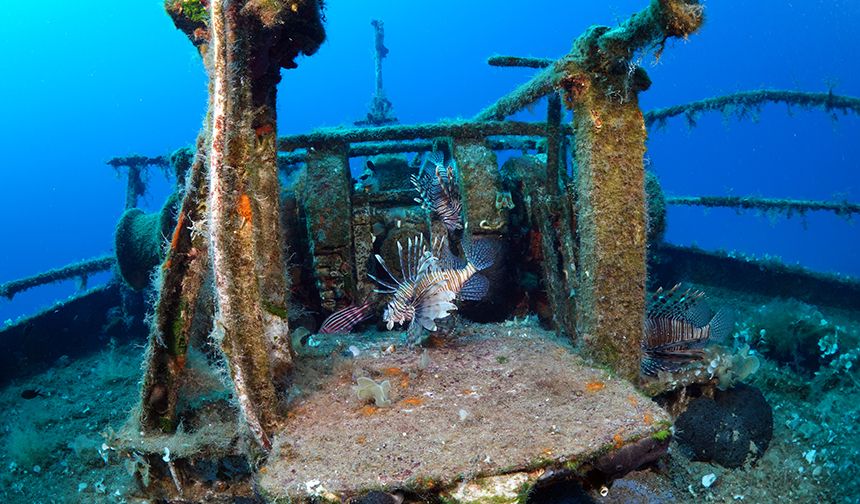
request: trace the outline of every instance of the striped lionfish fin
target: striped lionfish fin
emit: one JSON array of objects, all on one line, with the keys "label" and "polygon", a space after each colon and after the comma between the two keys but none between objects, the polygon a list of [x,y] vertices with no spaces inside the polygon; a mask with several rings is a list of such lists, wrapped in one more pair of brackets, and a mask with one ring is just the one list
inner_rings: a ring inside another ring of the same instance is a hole
[{"label": "striped lionfish fin", "polygon": [[457,309],[456,305],[452,302],[456,296],[455,293],[447,289],[444,281],[438,281],[427,285],[420,292],[416,292],[414,300],[414,305],[415,313],[412,324],[417,324],[430,331],[435,331],[437,328],[435,321],[449,316],[450,312]]},{"label": "striped lionfish fin", "polygon": [[484,298],[489,290],[490,284],[488,278],[479,273],[475,273],[464,283],[459,293],[459,298],[463,300],[472,301],[478,301]]},{"label": "striped lionfish fin", "polygon": [[373,315],[373,302],[369,300],[359,305],[352,305],[332,313],[323,323],[317,333],[324,334],[349,333],[359,323],[369,318]]}]

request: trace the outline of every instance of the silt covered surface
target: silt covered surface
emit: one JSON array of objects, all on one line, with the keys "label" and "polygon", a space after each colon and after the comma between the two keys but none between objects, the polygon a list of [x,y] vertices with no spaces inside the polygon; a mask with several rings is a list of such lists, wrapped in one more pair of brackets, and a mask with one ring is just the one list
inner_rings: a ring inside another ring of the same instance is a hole
[{"label": "silt covered surface", "polygon": [[[342,498],[370,489],[450,490],[460,482],[486,476],[527,471],[539,475],[542,468],[575,467],[609,451],[665,428],[669,416],[627,382],[587,365],[566,343],[532,325],[508,323],[495,325],[471,325],[459,328],[450,342],[425,350],[399,347],[389,354],[377,346],[364,349],[356,359],[345,359],[312,383],[299,384],[309,392],[295,402],[266,466],[259,471],[260,487],[268,497],[304,498],[313,495]],[[391,406],[381,407],[359,400],[352,387],[360,376],[391,383]]]}]

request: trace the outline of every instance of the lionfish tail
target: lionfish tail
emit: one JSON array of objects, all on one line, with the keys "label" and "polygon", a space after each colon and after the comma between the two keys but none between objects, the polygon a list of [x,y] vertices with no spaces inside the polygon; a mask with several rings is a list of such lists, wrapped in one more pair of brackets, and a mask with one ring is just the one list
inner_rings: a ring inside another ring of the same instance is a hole
[{"label": "lionfish tail", "polygon": [[464,249],[466,260],[470,263],[479,271],[484,270],[492,266],[495,262],[499,253],[499,244],[496,240],[489,238],[483,238],[479,239],[469,240],[464,241]]},{"label": "lionfish tail", "polygon": [[479,301],[483,299],[489,290],[490,283],[487,277],[479,273],[475,273],[463,285],[459,293],[459,299],[467,301]]}]

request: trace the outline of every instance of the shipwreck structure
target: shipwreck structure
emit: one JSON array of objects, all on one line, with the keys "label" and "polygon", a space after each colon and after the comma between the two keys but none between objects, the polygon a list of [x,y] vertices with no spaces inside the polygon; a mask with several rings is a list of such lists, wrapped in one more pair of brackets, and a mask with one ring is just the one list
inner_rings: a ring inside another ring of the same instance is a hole
[{"label": "shipwreck structure", "polygon": [[[0,331],[2,345],[38,345],[40,328],[64,326],[76,333],[104,329],[108,307],[132,318],[143,311],[140,290],[155,289],[139,412],[113,442],[130,460],[144,495],[201,500],[206,495],[254,497],[273,502],[309,499],[344,501],[378,490],[409,499],[444,498],[455,502],[518,501],[535,488],[568,477],[599,484],[660,456],[667,447],[671,417],[641,392],[662,393],[667,384],[639,386],[647,286],[687,281],[771,295],[778,284],[783,295],[859,311],[860,283],[786,266],[663,244],[666,204],[834,212],[844,215],[860,213],[853,203],[706,197],[665,198],[643,164],[647,126],[677,116],[776,101],[860,113],[860,99],[821,94],[757,90],[643,114],[636,96],[652,84],[633,56],[647,50],[662,51],[669,39],[692,36],[703,22],[703,6],[691,0],[655,0],[617,27],[594,26],[574,40],[571,52],[556,60],[496,56],[489,64],[540,68],[532,79],[467,121],[398,125],[382,89],[382,22],[375,23],[377,88],[371,110],[361,127],[322,130],[278,138],[275,102],[281,68],[296,68],[295,56],[313,54],[325,38],[320,1],[167,0],[167,12],[200,52],[210,77],[208,112],[196,144],[168,156],[115,158],[109,164],[128,173],[126,208],[116,231],[116,257],[103,257],[0,286],[5,297],[40,284],[116,267],[117,280]],[[367,273],[374,273],[376,253],[394,263],[398,240],[444,232],[416,203],[407,178],[416,168],[404,154],[442,150],[456,165],[467,239],[488,238],[501,244],[500,272],[486,302],[461,305],[462,320],[441,345],[422,351],[404,347],[400,335],[370,331],[355,336],[325,337],[315,334],[324,316],[375,295]],[[169,168],[178,185],[160,213],[147,214],[134,207],[146,188],[140,173],[151,166]],[[389,383],[374,404],[362,404],[352,393],[356,375]],[[505,118],[546,97],[546,122],[513,122]],[[203,390],[199,373],[206,368],[226,370],[228,387]],[[374,168],[366,180],[352,180],[349,159],[370,157]],[[522,325],[514,317],[537,313],[545,328]],[[496,151],[522,152],[499,167]],[[85,303],[95,307],[83,320],[73,316]],[[3,379],[24,371],[9,361]],[[184,434],[181,447],[172,440],[178,429]],[[229,478],[218,468],[230,459]],[[565,109],[572,111],[573,123],[564,123]]]}]

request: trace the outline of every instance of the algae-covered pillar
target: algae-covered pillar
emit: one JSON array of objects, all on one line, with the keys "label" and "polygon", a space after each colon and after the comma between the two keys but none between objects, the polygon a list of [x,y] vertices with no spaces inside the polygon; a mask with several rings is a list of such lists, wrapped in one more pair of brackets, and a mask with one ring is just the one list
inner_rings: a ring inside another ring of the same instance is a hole
[{"label": "algae-covered pillar", "polygon": [[652,0],[649,6],[617,27],[593,26],[577,39],[570,54],[555,64],[556,86],[562,89],[566,105],[572,109],[575,141],[577,225],[579,252],[577,304],[577,326],[588,353],[629,379],[636,380],[639,375],[640,344],[644,328],[646,267],[646,212],[644,163],[646,132],[643,116],[638,104],[637,93],[651,85],[647,75],[636,63],[634,56],[651,48],[661,50],[669,37],[687,37],[700,27],[703,15],[701,6],[694,0]]},{"label": "algae-covered pillar", "polygon": [[292,362],[288,333],[283,243],[279,223],[279,188],[276,145],[276,86],[280,79],[280,68],[294,68],[297,54],[313,54],[324,39],[319,0],[167,0],[166,8],[178,28],[185,32],[203,55],[210,78],[208,112],[177,225],[163,269],[162,282],[151,338],[144,384],[141,420],[144,428],[167,430],[175,428],[177,390],[194,321],[200,288],[208,270],[213,272],[216,311],[213,332],[224,354],[245,423],[263,448],[270,447],[269,437],[276,424],[278,401],[277,388],[283,389],[291,378]]},{"label": "algae-covered pillar", "polygon": [[[698,0],[652,0],[648,6],[617,27],[592,26],[574,42],[572,51],[557,61],[499,56],[490,59],[490,63],[499,66],[525,66],[544,69],[529,81],[483,110],[475,118],[479,120],[500,120],[550,94],[548,121],[547,187],[548,199],[536,190],[538,198],[551,204],[540,219],[546,257],[543,267],[557,325],[571,336],[580,335],[585,351],[631,380],[638,380],[641,339],[644,333],[647,218],[643,156],[645,151],[646,129],[636,93],[649,87],[651,81],[636,61],[652,49],[659,56],[669,38],[685,38],[700,28],[703,18],[703,9]],[[564,102],[573,112],[575,175],[572,194],[576,208],[576,231],[577,249],[573,250],[568,224],[574,221],[570,208],[564,204],[555,204],[551,195],[558,193],[557,177],[564,179],[557,153],[560,143],[552,138],[558,134],[555,92],[563,93]],[[562,269],[556,265],[555,248],[561,249]],[[571,271],[576,273],[576,289],[570,288]],[[546,226],[550,218],[558,219],[559,226]],[[570,321],[574,302],[576,323]],[[569,263],[575,260],[577,268],[573,269]]]}]

